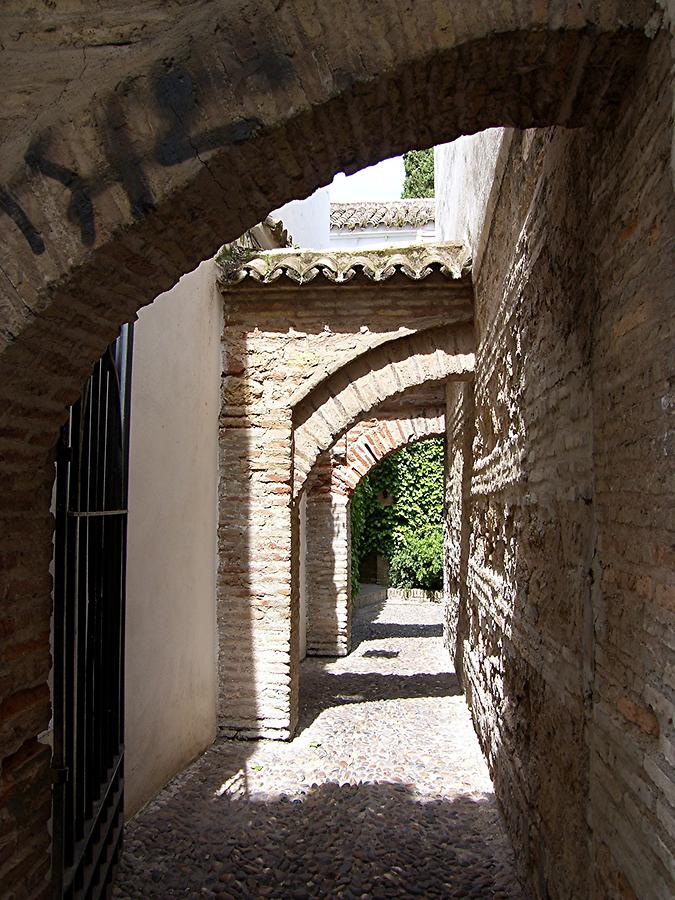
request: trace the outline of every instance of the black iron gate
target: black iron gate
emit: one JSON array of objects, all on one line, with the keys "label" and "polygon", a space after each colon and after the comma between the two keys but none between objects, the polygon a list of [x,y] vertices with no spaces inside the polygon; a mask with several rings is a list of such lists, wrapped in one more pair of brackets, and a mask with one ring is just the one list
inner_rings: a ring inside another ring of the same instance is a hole
[{"label": "black iron gate", "polygon": [[53,878],[55,898],[97,898],[107,896],[121,848],[123,821],[123,780],[124,623],[129,425],[132,328],[124,325],[119,337],[96,365],[79,401],[71,408],[69,420],[62,431],[57,454],[54,594],[53,747]]}]

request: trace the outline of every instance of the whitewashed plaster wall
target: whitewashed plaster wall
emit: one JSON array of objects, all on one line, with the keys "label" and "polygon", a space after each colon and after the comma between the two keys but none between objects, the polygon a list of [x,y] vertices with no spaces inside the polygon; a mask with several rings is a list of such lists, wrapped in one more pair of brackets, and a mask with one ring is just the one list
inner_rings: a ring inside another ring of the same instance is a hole
[{"label": "whitewashed plaster wall", "polygon": [[206,261],[141,312],[135,329],[132,383],[126,641],[126,786],[125,813],[131,816],[171,778],[210,744],[215,737],[216,672],[215,602],[218,430],[222,301],[215,289],[214,262]]},{"label": "whitewashed plaster wall", "polygon": [[281,220],[293,241],[294,245],[314,249],[322,249],[328,247],[329,243],[330,221],[330,201],[328,187],[319,189],[308,198],[289,202],[271,214],[273,218]]},{"label": "whitewashed plaster wall", "polygon": [[493,186],[500,180],[500,161],[511,140],[511,129],[493,128],[474,135],[461,137],[451,143],[435,146],[434,151],[436,210],[436,232],[438,241],[458,241],[466,243],[471,249],[474,262],[474,275],[481,257],[485,239],[484,226],[487,218],[491,217],[491,198],[494,194]]},{"label": "whitewashed plaster wall", "polygon": [[429,223],[423,227],[419,228],[411,227],[374,227],[350,229],[346,228],[335,228],[330,231],[329,245],[332,250],[347,250],[386,245],[433,243],[436,239],[436,231],[434,223]]}]

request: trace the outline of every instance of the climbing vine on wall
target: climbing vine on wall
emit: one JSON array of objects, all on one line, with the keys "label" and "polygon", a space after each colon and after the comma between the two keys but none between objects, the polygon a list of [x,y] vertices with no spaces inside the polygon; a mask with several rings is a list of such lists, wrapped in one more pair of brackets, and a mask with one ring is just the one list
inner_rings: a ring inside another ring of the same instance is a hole
[{"label": "climbing vine on wall", "polygon": [[393,587],[438,589],[442,586],[443,504],[443,472],[444,444],[441,438],[419,441],[387,457],[359,484],[354,493],[351,506],[352,582],[354,596],[358,590],[360,565],[365,556],[373,552],[386,558],[390,566],[390,582]]},{"label": "climbing vine on wall", "polygon": [[402,198],[429,198],[435,196],[434,169],[434,152],[433,147],[425,150],[415,150],[409,151],[403,155],[405,175],[402,194]]}]

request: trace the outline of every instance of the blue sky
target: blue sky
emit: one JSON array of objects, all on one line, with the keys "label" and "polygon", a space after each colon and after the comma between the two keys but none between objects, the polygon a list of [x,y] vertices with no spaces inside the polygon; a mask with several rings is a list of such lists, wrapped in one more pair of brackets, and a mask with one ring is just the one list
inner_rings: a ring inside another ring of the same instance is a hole
[{"label": "blue sky", "polygon": [[399,156],[381,162],[373,166],[361,170],[350,176],[345,176],[343,172],[337,174],[329,188],[331,202],[344,202],[392,200],[399,199],[401,195],[404,176],[403,158]]}]

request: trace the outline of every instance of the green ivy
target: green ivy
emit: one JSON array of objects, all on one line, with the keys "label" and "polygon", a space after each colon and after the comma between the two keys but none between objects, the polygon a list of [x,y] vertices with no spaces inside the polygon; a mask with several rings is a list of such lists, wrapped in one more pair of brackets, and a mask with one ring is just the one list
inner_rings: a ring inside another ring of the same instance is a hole
[{"label": "green ivy", "polygon": [[361,560],[365,554],[364,548],[366,533],[367,511],[372,498],[372,489],[369,481],[366,477],[358,486],[352,498],[350,512],[352,568],[352,596],[356,598],[359,588],[359,569]]},{"label": "green ivy", "polygon": [[443,530],[441,525],[431,525],[418,532],[410,530],[397,532],[394,551],[390,559],[390,580],[393,586],[401,588],[414,588],[418,587],[430,590],[439,590],[442,586]]},{"label": "green ivy", "polygon": [[359,484],[354,493],[351,506],[352,568],[353,596],[358,592],[360,564],[365,556],[374,552],[388,559],[390,566],[390,581],[393,587],[408,587],[439,588],[442,581],[442,546],[444,441],[438,438],[418,442],[387,457]]},{"label": "green ivy", "polygon": [[434,152],[433,147],[425,150],[415,150],[409,151],[403,155],[405,175],[403,186],[402,198],[429,198],[435,196],[434,169]]}]

